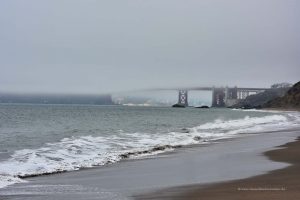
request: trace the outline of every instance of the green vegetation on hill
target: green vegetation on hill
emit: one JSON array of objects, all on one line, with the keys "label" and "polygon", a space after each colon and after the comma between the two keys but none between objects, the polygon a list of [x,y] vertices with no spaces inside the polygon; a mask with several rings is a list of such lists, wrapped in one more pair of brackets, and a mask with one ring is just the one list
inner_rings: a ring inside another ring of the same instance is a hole
[{"label": "green vegetation on hill", "polygon": [[300,81],[291,87],[284,96],[280,97],[278,97],[267,102],[262,105],[262,108],[274,108],[293,109],[300,109]]}]

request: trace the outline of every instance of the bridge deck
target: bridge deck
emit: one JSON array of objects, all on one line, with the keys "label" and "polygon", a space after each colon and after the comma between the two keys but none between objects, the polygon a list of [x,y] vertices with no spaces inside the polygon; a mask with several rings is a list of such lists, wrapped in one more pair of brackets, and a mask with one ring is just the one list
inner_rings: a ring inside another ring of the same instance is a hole
[{"label": "bridge deck", "polygon": [[[189,87],[187,88],[166,88],[152,89],[155,90],[185,90],[189,91],[196,90],[207,91],[211,91],[215,89],[221,88],[225,89],[225,87]],[[271,88],[258,88],[242,87],[236,87],[238,91],[239,90],[254,91],[258,91],[267,90]],[[236,88],[234,87],[227,87],[230,88]]]}]

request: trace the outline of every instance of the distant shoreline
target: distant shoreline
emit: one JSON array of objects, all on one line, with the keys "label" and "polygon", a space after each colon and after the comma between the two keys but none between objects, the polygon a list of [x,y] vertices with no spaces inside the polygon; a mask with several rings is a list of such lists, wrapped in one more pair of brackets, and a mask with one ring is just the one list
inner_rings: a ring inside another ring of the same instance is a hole
[{"label": "distant shoreline", "polygon": [[279,111],[291,111],[300,112],[300,108],[263,108],[258,110],[264,110]]}]

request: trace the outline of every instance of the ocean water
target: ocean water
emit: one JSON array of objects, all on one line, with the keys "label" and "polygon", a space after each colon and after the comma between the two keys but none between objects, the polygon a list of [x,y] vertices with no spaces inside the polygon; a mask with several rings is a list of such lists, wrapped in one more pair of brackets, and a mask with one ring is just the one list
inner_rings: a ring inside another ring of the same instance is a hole
[{"label": "ocean water", "polygon": [[0,104],[0,188],[19,182],[24,182],[24,177],[53,173],[78,170],[84,168],[88,168],[115,163],[123,159],[134,159],[169,151],[182,146],[194,144],[202,144],[225,138],[237,137],[243,134],[255,134],[286,129],[299,128],[300,124],[300,117],[299,112],[281,112],[259,111],[252,110],[248,111],[225,109],[210,109],[150,107],[102,106],[72,105],[16,105]]}]

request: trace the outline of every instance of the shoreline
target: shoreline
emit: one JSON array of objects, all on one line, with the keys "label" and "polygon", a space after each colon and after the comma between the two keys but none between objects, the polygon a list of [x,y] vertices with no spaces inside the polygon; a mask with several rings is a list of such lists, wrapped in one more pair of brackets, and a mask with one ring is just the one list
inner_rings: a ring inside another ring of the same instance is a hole
[{"label": "shoreline", "polygon": [[300,108],[261,108],[257,110],[261,110],[274,111],[281,111],[296,112],[300,112]]},{"label": "shoreline", "polygon": [[[121,199],[128,200],[136,197],[140,197],[155,191],[163,191],[176,187],[176,197],[189,194],[197,189],[200,184],[205,185],[251,177],[257,175],[264,174],[265,172],[286,167],[289,164],[267,160],[262,153],[285,143],[293,141],[299,137],[299,130],[291,130],[261,134],[247,135],[241,137],[226,139],[224,141],[198,147],[181,148],[171,153],[167,153],[157,157],[146,159],[129,160],[104,167],[95,168],[45,176],[40,176],[28,178],[26,183],[21,183],[9,186],[0,190],[0,199],[46,200],[55,199],[59,200],[90,199],[105,200],[109,199],[114,200]],[[255,166],[251,165],[255,162]]]},{"label": "shoreline", "polygon": [[159,192],[160,193],[143,195],[136,198],[140,200],[161,199],[167,200],[171,199],[182,200],[197,200],[201,199],[210,200],[236,200],[240,199],[251,200],[255,199],[256,200],[270,199],[279,200],[285,199],[296,200],[300,199],[300,137],[298,137],[296,141],[290,142],[279,146],[275,149],[264,152],[263,154],[269,159],[276,162],[283,162],[291,165],[281,169],[273,170],[261,175],[253,176],[248,178],[211,184],[202,184],[190,185],[166,189]]}]

